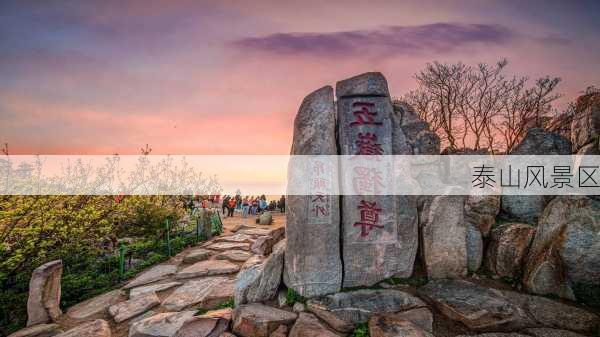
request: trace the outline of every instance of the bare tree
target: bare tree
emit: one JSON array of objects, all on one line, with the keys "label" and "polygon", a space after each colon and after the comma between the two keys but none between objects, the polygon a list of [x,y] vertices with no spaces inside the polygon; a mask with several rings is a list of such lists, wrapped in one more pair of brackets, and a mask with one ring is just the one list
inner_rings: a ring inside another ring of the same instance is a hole
[{"label": "bare tree", "polygon": [[432,129],[438,132],[441,138],[448,143],[451,148],[456,148],[457,138],[461,133],[461,125],[456,124],[463,93],[463,87],[471,68],[461,63],[451,65],[435,62],[432,64],[427,64],[425,69],[415,75],[419,88],[407,95],[406,100],[410,103],[415,105],[419,115],[432,124]]},{"label": "bare tree", "polygon": [[552,108],[550,104],[561,96],[553,93],[560,81],[560,78],[556,78],[546,77],[538,79],[533,87],[526,88],[527,78],[523,77],[518,79],[514,79],[512,89],[503,101],[498,120],[494,125],[496,131],[502,135],[504,142],[504,149],[508,153],[513,149],[524,136],[528,129],[534,127],[543,127],[545,118],[548,116]]},{"label": "bare tree", "polygon": [[[455,149],[459,145],[477,150],[487,148],[492,151],[500,149],[511,149],[528,128],[542,125],[544,119],[551,109],[551,103],[560,96],[553,93],[561,79],[548,77],[539,79],[531,89],[526,87],[527,77],[516,77],[508,78],[502,73],[509,62],[501,60],[492,66],[482,63],[472,67],[461,63],[453,64],[442,64],[437,62],[427,65],[425,69],[415,75],[418,86],[416,90],[410,92],[403,98],[414,107],[422,119],[430,123],[432,130],[437,132],[450,149]],[[500,134],[502,140],[497,139]]]}]

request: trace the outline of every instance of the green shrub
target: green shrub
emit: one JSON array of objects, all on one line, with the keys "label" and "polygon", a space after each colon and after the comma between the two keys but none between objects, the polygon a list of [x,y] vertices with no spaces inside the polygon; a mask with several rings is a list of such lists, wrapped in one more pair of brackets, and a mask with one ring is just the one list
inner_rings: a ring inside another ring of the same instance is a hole
[{"label": "green shrub", "polygon": [[233,308],[234,306],[234,298],[229,298],[228,300],[218,305],[217,308],[218,309]]},{"label": "green shrub", "polygon": [[427,283],[427,279],[425,276],[421,276],[413,275],[412,277],[408,278],[401,278],[393,277],[383,281],[391,285],[407,285],[419,288]]},{"label": "green shrub", "polygon": [[209,311],[206,309],[202,308],[198,308],[195,314],[195,316],[198,316],[206,314]]},{"label": "green shrub", "polygon": [[306,299],[290,288],[287,289],[286,300],[286,304],[292,306],[297,302],[305,304],[306,303]]},{"label": "green shrub", "polygon": [[367,337],[371,336],[369,334],[368,324],[366,323],[359,323],[356,328],[353,332],[351,336],[354,337]]}]

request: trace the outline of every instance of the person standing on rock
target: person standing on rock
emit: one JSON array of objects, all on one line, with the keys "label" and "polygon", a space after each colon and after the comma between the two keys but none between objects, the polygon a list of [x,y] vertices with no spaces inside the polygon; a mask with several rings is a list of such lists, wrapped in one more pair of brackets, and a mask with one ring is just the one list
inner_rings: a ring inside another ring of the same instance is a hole
[{"label": "person standing on rock", "polygon": [[247,195],[243,200],[242,203],[242,214],[243,218],[247,218],[249,211],[249,200]]},{"label": "person standing on rock", "polygon": [[260,212],[262,212],[266,210],[267,206],[266,198],[265,195],[262,195],[259,200],[259,206]]},{"label": "person standing on rock", "polygon": [[251,202],[251,213],[252,215],[256,215],[257,214],[258,204],[257,198],[253,198]]},{"label": "person standing on rock", "polygon": [[225,195],[223,199],[222,206],[222,214],[225,215],[228,207],[230,197],[226,195]]},{"label": "person standing on rock", "polygon": [[228,202],[228,217],[233,217],[237,202],[235,198],[231,198]]},{"label": "person standing on rock", "polygon": [[285,213],[285,197],[283,194],[279,200],[278,207],[279,208],[281,213]]}]

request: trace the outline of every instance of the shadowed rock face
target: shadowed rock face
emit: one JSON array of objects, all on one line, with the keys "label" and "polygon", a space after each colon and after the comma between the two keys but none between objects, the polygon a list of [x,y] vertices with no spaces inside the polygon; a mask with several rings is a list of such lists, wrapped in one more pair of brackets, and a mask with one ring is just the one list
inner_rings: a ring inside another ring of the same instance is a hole
[{"label": "shadowed rock face", "polygon": [[578,98],[576,108],[576,113],[571,124],[571,141],[573,145],[573,149],[577,151],[587,144],[591,142],[600,135],[600,93],[584,95]]},{"label": "shadowed rock face", "polygon": [[[558,134],[551,133],[539,128],[535,128],[529,130],[522,142],[509,154],[512,155],[571,155],[571,142]],[[551,198],[551,197],[540,195],[523,196],[517,195],[503,195],[501,201],[502,211],[510,218],[516,221],[532,224],[537,223],[538,218],[541,213]]]},{"label": "shadowed rock face", "polygon": [[233,313],[233,317],[232,330],[236,335],[246,337],[269,337],[270,333],[274,332],[280,325],[290,326],[297,318],[297,314],[255,303],[251,304],[238,306]]},{"label": "shadowed rock face", "polygon": [[600,323],[600,318],[595,314],[576,307],[542,297],[529,295],[511,291],[503,291],[482,286],[471,282],[460,280],[435,280],[418,289],[419,294],[438,309],[446,317],[464,324],[469,328],[476,331],[519,331],[526,328],[551,327],[552,328],[586,332],[595,331]]},{"label": "shadowed rock face", "polygon": [[333,294],[309,301],[307,306],[308,310],[327,322],[338,331],[349,331],[353,325],[360,323],[365,323],[375,314],[395,313],[427,306],[424,302],[418,298],[407,293],[398,290],[384,289],[365,289],[353,291]]},{"label": "shadowed rock face", "polygon": [[340,337],[338,334],[333,332],[329,328],[313,315],[308,313],[300,313],[298,318],[294,324],[289,334],[289,337]]},{"label": "shadowed rock face", "polygon": [[61,287],[61,279],[63,267],[61,260],[57,260],[46,263],[35,269],[30,280],[28,301],[27,306],[28,317],[27,326],[53,322],[63,313],[60,309]]},{"label": "shadowed rock face", "polygon": [[473,330],[505,329],[527,327],[532,327],[536,324],[530,321],[522,308],[514,304],[498,290],[486,288],[466,281],[454,280],[438,280],[430,282],[419,290],[419,294],[430,302],[448,318],[461,322]]},{"label": "shadowed rock face", "polygon": [[409,321],[392,316],[374,316],[369,322],[369,332],[371,337],[435,337],[431,333],[423,329],[417,325]]},{"label": "shadowed rock face", "polygon": [[465,204],[465,220],[478,228],[484,237],[488,237],[492,227],[496,222],[496,217],[500,210],[500,205],[501,195],[470,195],[466,197]]},{"label": "shadowed rock face", "polygon": [[423,258],[428,276],[435,279],[444,278],[453,278],[466,276],[468,267],[467,228],[463,211],[465,197],[453,195],[441,195],[435,197],[425,212],[424,222],[422,226]]},{"label": "shadowed rock face", "polygon": [[[341,287],[342,277],[342,269],[340,253],[340,228],[339,197],[326,195],[319,197],[315,195],[305,196],[289,195],[286,201],[287,225],[286,229],[287,247],[285,254],[285,265],[284,280],[286,285],[294,290],[302,296],[311,297],[339,291]],[[337,148],[335,136],[335,113],[333,91],[332,87],[326,86],[308,95],[303,101],[294,122],[294,134],[291,155],[337,155]],[[326,214],[315,212],[317,206],[326,210]]]},{"label": "shadowed rock face", "polygon": [[285,241],[280,241],[275,247],[271,255],[265,260],[259,263],[249,263],[249,265],[244,266],[237,276],[235,287],[235,301],[236,305],[248,303],[261,302],[275,298],[281,281],[285,248]]},{"label": "shadowed rock face", "polygon": [[574,299],[575,295],[570,286],[574,284],[592,285],[597,283],[600,278],[600,201],[583,196],[558,196],[546,208],[540,218],[535,237],[532,244],[524,275],[523,283],[529,291],[539,294],[552,294],[563,297]]},{"label": "shadowed rock face", "polygon": [[510,223],[494,229],[491,234],[491,238],[486,255],[486,266],[490,271],[499,276],[513,278],[519,277],[522,273],[523,265],[536,229],[528,224]]}]

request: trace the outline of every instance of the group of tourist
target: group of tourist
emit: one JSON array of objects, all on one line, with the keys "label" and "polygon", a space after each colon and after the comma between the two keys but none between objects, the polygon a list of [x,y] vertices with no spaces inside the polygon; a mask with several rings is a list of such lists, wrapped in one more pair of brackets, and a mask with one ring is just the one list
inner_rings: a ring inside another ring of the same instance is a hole
[{"label": "group of tourist", "polygon": [[238,194],[234,196],[226,195],[222,198],[218,195],[204,196],[196,196],[190,199],[186,204],[187,207],[193,210],[202,208],[204,209],[219,208],[219,204],[222,210],[222,214],[232,218],[236,210],[240,211],[243,217],[247,217],[249,215],[257,215],[265,211],[273,211],[278,210],[283,213],[285,212],[285,196],[282,195],[279,200],[272,200],[268,201],[265,195],[257,196],[247,196],[243,197]]},{"label": "group of tourist", "polygon": [[233,217],[235,210],[240,210],[242,213],[242,217],[246,218],[249,215],[256,215],[265,211],[273,211],[277,209],[281,212],[285,212],[285,196],[282,195],[278,201],[272,200],[268,202],[265,195],[257,196],[247,196],[243,197],[240,195],[230,196],[226,195],[223,199],[222,204],[222,210],[223,214],[227,214],[228,217]]}]

